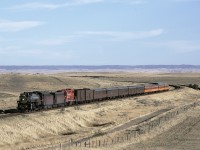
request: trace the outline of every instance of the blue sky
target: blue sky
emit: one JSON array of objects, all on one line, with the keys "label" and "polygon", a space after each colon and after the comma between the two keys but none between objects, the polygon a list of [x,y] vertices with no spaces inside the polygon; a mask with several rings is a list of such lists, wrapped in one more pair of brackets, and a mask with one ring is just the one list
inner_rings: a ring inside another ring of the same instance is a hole
[{"label": "blue sky", "polygon": [[187,64],[200,65],[200,0],[120,0],[39,0],[8,0],[0,2],[0,65],[152,65]]}]

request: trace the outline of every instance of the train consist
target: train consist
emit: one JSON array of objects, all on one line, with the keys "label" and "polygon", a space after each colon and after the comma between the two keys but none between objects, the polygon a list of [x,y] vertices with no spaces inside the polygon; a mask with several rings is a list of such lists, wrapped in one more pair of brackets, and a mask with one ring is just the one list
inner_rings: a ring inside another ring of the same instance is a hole
[{"label": "train consist", "polygon": [[75,104],[88,103],[92,102],[93,101],[99,101],[107,99],[112,99],[125,97],[139,95],[152,93],[165,91],[169,90],[169,85],[165,83],[160,82],[156,83],[144,84],[132,86],[117,87],[109,88],[90,89],[86,88],[82,89],[65,89],[54,92],[45,91],[41,91],[25,92],[20,94],[18,103],[17,108],[18,112],[34,111],[53,108],[71,105]]}]

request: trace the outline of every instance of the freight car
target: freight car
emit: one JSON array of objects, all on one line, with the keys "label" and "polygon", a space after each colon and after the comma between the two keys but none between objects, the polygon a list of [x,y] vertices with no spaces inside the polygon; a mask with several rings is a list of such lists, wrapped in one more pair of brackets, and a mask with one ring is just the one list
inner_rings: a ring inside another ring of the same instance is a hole
[{"label": "freight car", "polygon": [[60,90],[55,92],[43,91],[25,92],[20,94],[18,103],[17,109],[19,112],[30,111],[34,111],[43,109],[47,109],[57,107],[66,106],[75,104],[88,103],[94,101],[99,101],[108,99],[112,99],[137,95],[146,94],[165,91],[169,90],[169,85],[165,83],[159,82],[158,83],[154,83],[144,84],[132,86],[116,87],[110,88],[88,89],[89,88],[79,89],[66,89]]}]

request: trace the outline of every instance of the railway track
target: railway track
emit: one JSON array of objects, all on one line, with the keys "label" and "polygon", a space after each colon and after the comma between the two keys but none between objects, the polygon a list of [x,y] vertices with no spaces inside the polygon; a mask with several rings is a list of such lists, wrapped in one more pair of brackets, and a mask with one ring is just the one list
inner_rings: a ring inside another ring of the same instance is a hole
[{"label": "railway track", "polygon": [[[89,103],[102,102],[106,100],[102,100],[100,101],[94,101],[86,103],[73,104],[73,105],[62,107],[58,107],[49,109],[45,109],[38,111],[33,111],[22,113],[17,112],[17,109],[10,109],[4,110],[0,110],[0,119],[11,117],[20,115],[25,114],[30,114],[40,112],[54,110],[63,108],[68,107],[72,107],[80,105],[90,104]],[[175,88],[171,90],[170,91],[181,89],[184,86],[178,85],[168,85]],[[117,98],[113,99],[106,99],[108,100],[112,100],[121,99],[123,98]],[[146,94],[141,94],[143,95],[135,95],[138,96],[142,96]],[[158,92],[156,93],[150,93],[153,94],[157,94]],[[167,91],[163,91],[165,92],[169,92]],[[163,92],[159,92],[159,93],[163,93]],[[132,95],[131,97],[133,97]],[[125,96],[124,98],[126,98]]]}]

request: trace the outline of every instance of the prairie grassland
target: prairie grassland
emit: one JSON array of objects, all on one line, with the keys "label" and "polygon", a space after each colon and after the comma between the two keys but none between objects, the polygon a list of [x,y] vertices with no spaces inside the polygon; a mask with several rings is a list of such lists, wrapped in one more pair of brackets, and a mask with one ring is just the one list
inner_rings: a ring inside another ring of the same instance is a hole
[{"label": "prairie grassland", "polygon": [[[189,88],[186,88],[175,91],[171,91],[163,93],[133,97],[102,102],[65,108],[62,112],[60,109],[26,115],[22,115],[10,118],[0,119],[0,149],[21,149],[30,145],[45,144],[49,144],[53,142],[61,142],[73,139],[79,139],[93,135],[98,132],[111,129],[132,119],[160,109],[172,106],[178,106],[193,102],[200,100],[200,92]],[[162,81],[172,84],[187,84],[191,83],[200,84],[200,74],[175,74],[129,73],[119,72],[121,73],[70,73],[48,74],[0,74],[0,109],[11,108],[16,108],[16,102],[20,93],[24,91],[43,90],[48,90],[52,91],[67,88],[89,88],[110,87],[131,85],[141,83]],[[120,147],[121,149],[126,148],[127,144],[125,147]]]}]

